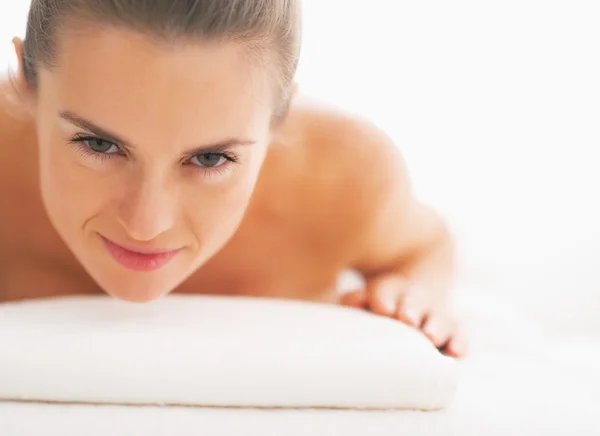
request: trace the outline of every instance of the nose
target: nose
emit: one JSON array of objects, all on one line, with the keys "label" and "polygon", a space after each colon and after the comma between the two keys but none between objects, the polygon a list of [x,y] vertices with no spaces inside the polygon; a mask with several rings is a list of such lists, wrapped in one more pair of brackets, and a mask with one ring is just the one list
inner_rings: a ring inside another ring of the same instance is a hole
[{"label": "nose", "polygon": [[166,183],[157,177],[152,178],[148,177],[131,184],[126,191],[120,202],[118,213],[118,221],[132,239],[139,241],[150,241],[172,228],[176,218],[176,193],[174,189],[168,187]]}]

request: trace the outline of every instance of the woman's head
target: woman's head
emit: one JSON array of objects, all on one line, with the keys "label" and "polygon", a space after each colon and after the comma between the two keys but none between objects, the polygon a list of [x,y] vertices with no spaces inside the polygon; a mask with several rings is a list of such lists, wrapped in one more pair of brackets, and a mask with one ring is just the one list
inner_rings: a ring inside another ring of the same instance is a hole
[{"label": "woman's head", "polygon": [[51,222],[92,277],[110,294],[129,300],[149,300],[170,291],[226,243],[238,227],[249,201],[266,152],[271,128],[285,116],[299,53],[299,0],[32,0],[25,42],[16,45],[20,63],[19,83],[33,105],[38,132],[41,193]]}]

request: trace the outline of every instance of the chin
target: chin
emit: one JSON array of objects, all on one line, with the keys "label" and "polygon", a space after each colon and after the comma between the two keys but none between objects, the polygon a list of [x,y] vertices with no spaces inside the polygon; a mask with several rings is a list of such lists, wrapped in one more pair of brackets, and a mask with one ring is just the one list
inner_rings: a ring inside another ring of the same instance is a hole
[{"label": "chin", "polygon": [[144,303],[154,301],[167,295],[176,288],[177,284],[172,282],[172,280],[162,280],[158,277],[121,277],[111,277],[98,280],[100,287],[110,296],[119,300],[136,303]]},{"label": "chin", "polygon": [[131,292],[127,291],[121,291],[113,292],[107,291],[106,293],[110,296],[119,300],[127,302],[136,303],[147,303],[156,300],[169,294],[169,291],[163,292],[159,292],[137,291]]}]

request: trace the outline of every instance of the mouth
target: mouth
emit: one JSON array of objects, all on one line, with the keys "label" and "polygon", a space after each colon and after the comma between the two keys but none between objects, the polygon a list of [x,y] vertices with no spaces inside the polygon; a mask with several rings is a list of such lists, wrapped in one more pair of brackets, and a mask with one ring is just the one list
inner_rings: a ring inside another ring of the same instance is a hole
[{"label": "mouth", "polygon": [[141,272],[149,272],[157,270],[167,265],[182,249],[150,249],[134,247],[125,247],[110,240],[100,235],[100,237],[105,247],[114,260],[124,267],[131,270]]}]

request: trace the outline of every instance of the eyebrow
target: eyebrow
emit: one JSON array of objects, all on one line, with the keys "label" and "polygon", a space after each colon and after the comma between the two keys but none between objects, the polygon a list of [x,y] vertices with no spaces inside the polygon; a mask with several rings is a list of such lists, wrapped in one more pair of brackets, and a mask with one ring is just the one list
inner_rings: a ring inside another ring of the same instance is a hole
[{"label": "eyebrow", "polygon": [[[63,111],[59,113],[60,118],[107,141],[130,148],[135,148],[132,143],[100,126],[88,120],[69,111]],[[257,143],[253,140],[236,138],[232,137],[228,137],[216,143],[204,145],[187,150],[184,154],[195,154],[222,151],[235,146],[248,146]]]}]

